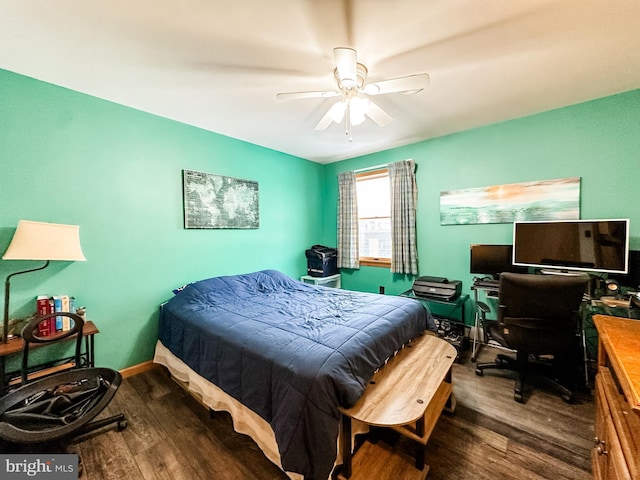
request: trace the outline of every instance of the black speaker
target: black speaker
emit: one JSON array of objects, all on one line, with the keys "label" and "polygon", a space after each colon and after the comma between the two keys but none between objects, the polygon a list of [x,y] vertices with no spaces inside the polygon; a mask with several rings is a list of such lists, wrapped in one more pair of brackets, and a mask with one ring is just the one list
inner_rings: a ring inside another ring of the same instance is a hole
[{"label": "black speaker", "polygon": [[605,281],[605,294],[608,296],[618,296],[620,293],[620,286],[619,282],[615,279],[610,278],[606,280]]}]

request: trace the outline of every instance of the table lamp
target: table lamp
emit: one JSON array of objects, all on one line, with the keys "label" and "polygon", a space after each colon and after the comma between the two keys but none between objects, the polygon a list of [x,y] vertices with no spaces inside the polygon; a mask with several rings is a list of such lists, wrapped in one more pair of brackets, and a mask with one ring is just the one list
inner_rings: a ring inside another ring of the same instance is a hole
[{"label": "table lamp", "polygon": [[9,336],[9,316],[10,278],[16,275],[42,270],[47,267],[51,261],[85,261],[79,238],[79,226],[20,220],[18,226],[9,246],[2,258],[6,260],[42,260],[46,263],[40,267],[12,273],[6,277],[5,290],[4,319],[2,337],[2,342],[7,343]]}]

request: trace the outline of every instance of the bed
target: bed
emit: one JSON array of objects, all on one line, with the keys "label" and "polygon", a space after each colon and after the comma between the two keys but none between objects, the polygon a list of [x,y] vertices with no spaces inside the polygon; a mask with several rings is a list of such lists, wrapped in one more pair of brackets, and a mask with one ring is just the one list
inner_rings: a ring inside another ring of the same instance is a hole
[{"label": "bed", "polygon": [[211,278],[187,285],[161,307],[155,362],[166,366],[177,379],[183,382],[211,408],[230,411],[234,420],[234,428],[253,437],[267,457],[287,472],[297,473],[310,480],[329,478],[337,457],[337,443],[340,420],[339,407],[348,408],[355,404],[373,374],[408,341],[435,327],[433,319],[420,302],[406,298],[349,291],[301,283],[273,269],[248,274]]}]

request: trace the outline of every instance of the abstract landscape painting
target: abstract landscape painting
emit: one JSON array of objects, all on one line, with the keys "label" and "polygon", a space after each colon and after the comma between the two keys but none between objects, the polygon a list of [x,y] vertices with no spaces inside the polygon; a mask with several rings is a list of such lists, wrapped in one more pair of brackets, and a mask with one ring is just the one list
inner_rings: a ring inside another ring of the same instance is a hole
[{"label": "abstract landscape painting", "polygon": [[580,211],[580,177],[535,181],[440,192],[440,225],[484,224],[489,223],[510,223],[516,221],[547,220],[570,220],[579,219]]}]

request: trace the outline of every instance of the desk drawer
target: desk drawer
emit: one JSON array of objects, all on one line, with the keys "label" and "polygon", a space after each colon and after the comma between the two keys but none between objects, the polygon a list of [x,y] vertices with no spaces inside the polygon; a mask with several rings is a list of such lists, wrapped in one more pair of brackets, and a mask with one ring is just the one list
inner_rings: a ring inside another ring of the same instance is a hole
[{"label": "desk drawer", "polygon": [[[606,447],[608,459],[607,478],[617,478],[640,479],[640,458],[640,418],[632,411],[630,406],[623,394],[611,370],[605,367],[601,367],[598,372],[597,385],[598,416],[604,415]],[[602,433],[596,431],[597,436]]]}]

